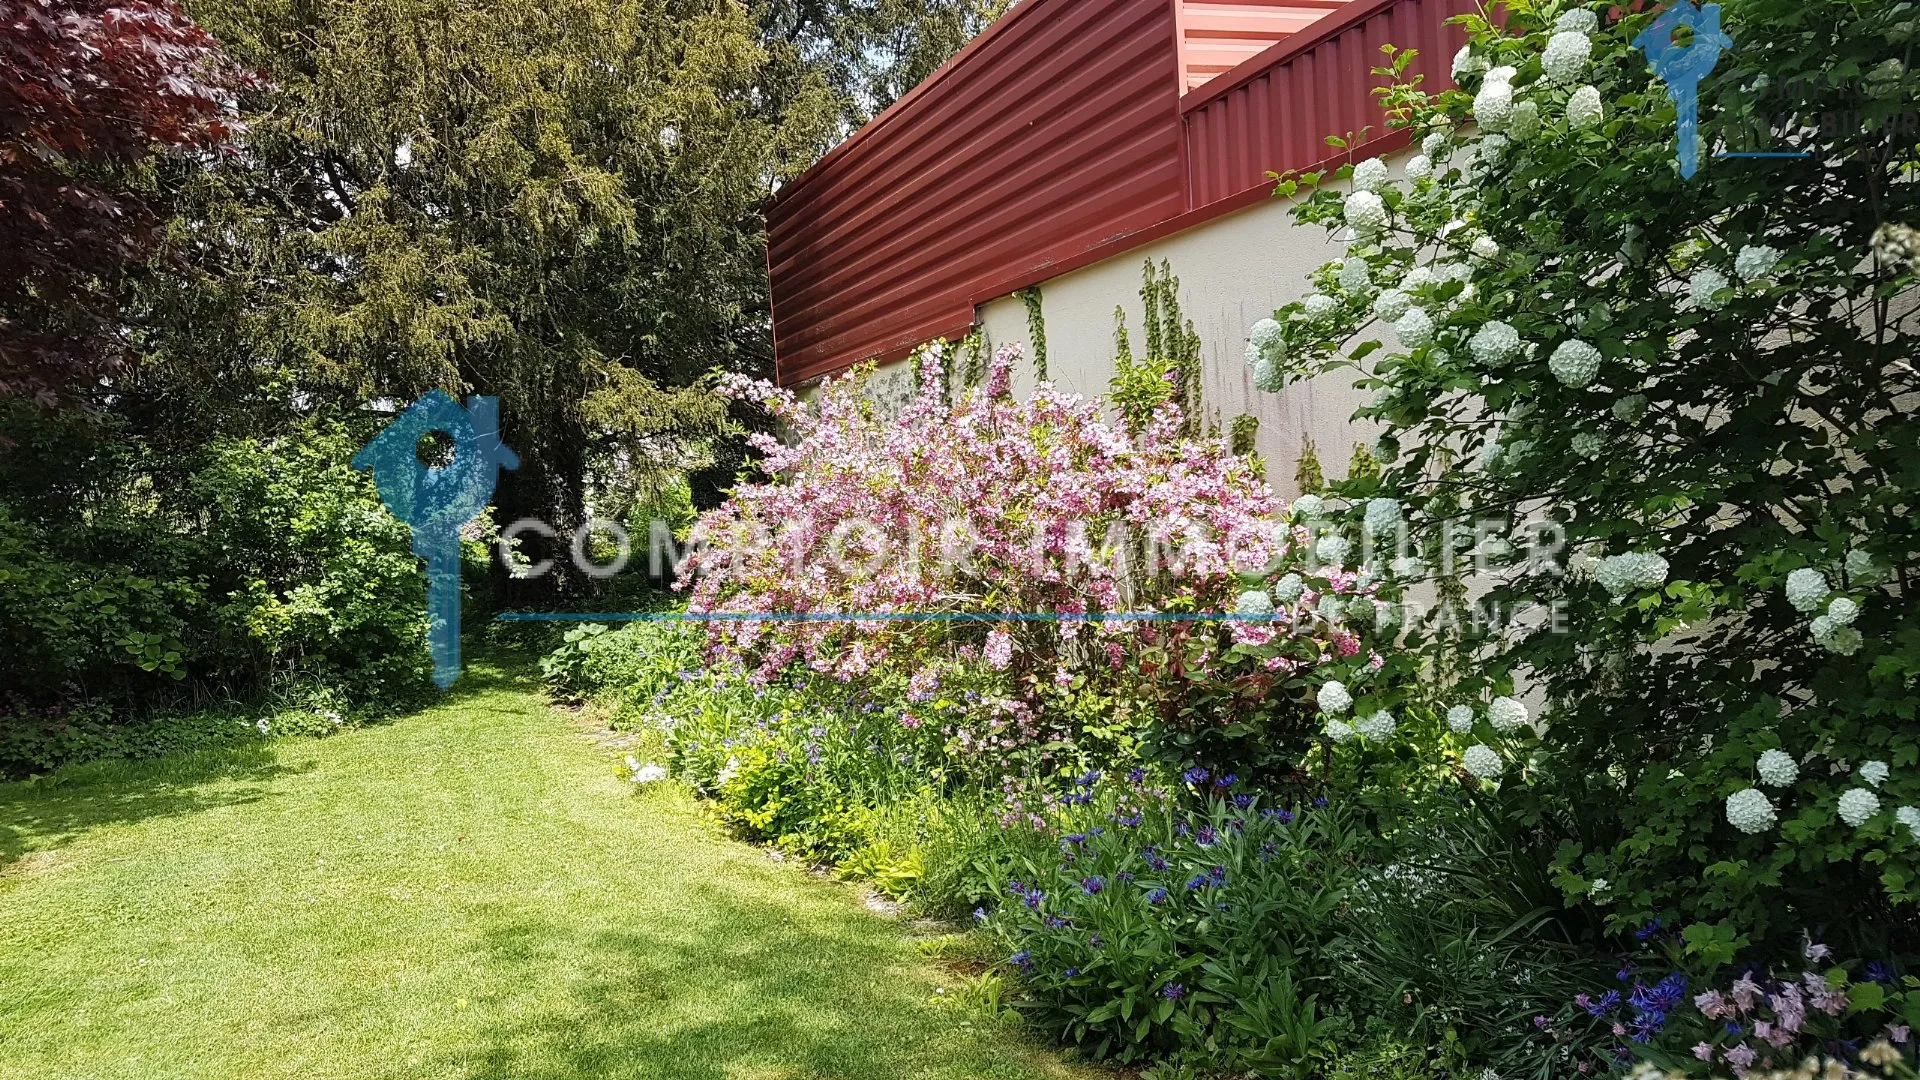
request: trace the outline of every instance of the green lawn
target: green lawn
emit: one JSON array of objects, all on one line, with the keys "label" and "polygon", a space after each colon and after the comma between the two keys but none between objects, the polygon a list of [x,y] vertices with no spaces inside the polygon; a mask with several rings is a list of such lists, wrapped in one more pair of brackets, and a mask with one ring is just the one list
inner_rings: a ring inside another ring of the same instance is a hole
[{"label": "green lawn", "polygon": [[1013,1032],[934,999],[943,979],[899,923],[868,911],[853,888],[816,877],[714,833],[682,794],[663,787],[641,793],[614,777],[610,755],[513,675],[481,663],[443,704],[396,722],[317,741],[291,740],[152,763],[106,763],[71,771],[58,786],[0,785],[0,1077],[55,1078],[475,1077],[952,1078],[1064,1076],[1071,1071]]}]

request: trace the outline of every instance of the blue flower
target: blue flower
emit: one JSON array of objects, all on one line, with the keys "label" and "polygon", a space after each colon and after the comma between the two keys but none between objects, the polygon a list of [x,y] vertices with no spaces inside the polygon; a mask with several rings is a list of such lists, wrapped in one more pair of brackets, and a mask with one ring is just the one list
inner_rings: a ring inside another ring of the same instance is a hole
[{"label": "blue flower", "polygon": [[1134,881],[1134,874],[1128,871],[1121,871],[1115,874],[1115,880],[1122,883]]},{"label": "blue flower", "polygon": [[1634,930],[1634,936],[1637,942],[1644,943],[1659,933],[1663,927],[1662,920],[1657,918]]},{"label": "blue flower", "polygon": [[1023,971],[1030,970],[1032,962],[1032,955],[1030,950],[1022,950],[1010,956],[1010,962]]},{"label": "blue flower", "polygon": [[1196,837],[1196,843],[1203,848],[1212,846],[1218,841],[1217,831],[1211,826],[1202,826]]},{"label": "blue flower", "polygon": [[1112,819],[1122,827],[1131,828],[1137,827],[1143,823],[1144,815],[1137,811],[1130,814],[1115,814]]},{"label": "blue flower", "polygon": [[1215,865],[1209,872],[1208,877],[1215,885],[1224,884],[1226,879],[1227,871],[1223,865]]},{"label": "blue flower", "polygon": [[1188,784],[1194,786],[1205,784],[1211,775],[1208,769],[1198,766],[1187,769],[1183,774],[1183,780]]},{"label": "blue flower", "polygon": [[1259,856],[1263,862],[1271,860],[1277,851],[1277,846],[1272,841],[1262,842],[1259,851]]},{"label": "blue flower", "polygon": [[987,920],[988,914],[984,907],[976,907],[973,912],[974,919],[979,922],[983,922]]},{"label": "blue flower", "polygon": [[1105,880],[1097,874],[1083,878],[1079,883],[1082,891],[1087,895],[1096,895],[1103,891],[1106,886]]},{"label": "blue flower", "polygon": [[1295,820],[1295,815],[1290,810],[1279,808],[1269,808],[1261,810],[1261,816],[1266,819],[1276,821],[1283,825],[1290,824]]},{"label": "blue flower", "polygon": [[1590,1015],[1597,1018],[1606,1015],[1619,1005],[1622,997],[1618,991],[1609,991],[1598,998],[1582,1005]]},{"label": "blue flower", "polygon": [[1058,930],[1066,928],[1071,925],[1070,920],[1057,916],[1050,916],[1045,920],[1045,924],[1048,929]]},{"label": "blue flower", "polygon": [[1177,1000],[1184,995],[1185,991],[1184,987],[1178,983],[1171,983],[1161,991],[1160,996],[1168,1000]]},{"label": "blue flower", "polygon": [[1095,785],[1102,777],[1102,772],[1098,770],[1092,770],[1079,778],[1074,782],[1079,786],[1085,788],[1089,788]]},{"label": "blue flower", "polygon": [[1229,773],[1215,779],[1213,787],[1224,790],[1233,787],[1237,782],[1237,774]]},{"label": "blue flower", "polygon": [[1329,806],[1329,801],[1325,796],[1314,798],[1312,805],[1317,808],[1323,808]]},{"label": "blue flower", "polygon": [[1066,835],[1062,841],[1063,845],[1075,845],[1084,844],[1088,838],[1086,834],[1075,833]]},{"label": "blue flower", "polygon": [[1254,800],[1252,795],[1243,793],[1233,796],[1232,802],[1234,806],[1239,809],[1244,810],[1250,807]]},{"label": "blue flower", "polygon": [[1190,890],[1197,890],[1204,887],[1210,883],[1210,879],[1206,874],[1196,875],[1196,876],[1189,880],[1186,887]]},{"label": "blue flower", "polygon": [[1184,822],[1175,823],[1174,830],[1177,835],[1183,837],[1190,835],[1191,831],[1190,827]]},{"label": "blue flower", "polygon": [[1128,772],[1127,779],[1130,784],[1138,785],[1142,783],[1146,776],[1146,770],[1142,767],[1135,767]]},{"label": "blue flower", "polygon": [[1075,967],[1068,967],[1063,972],[1063,977],[1070,979],[1076,977],[1079,973],[1079,969]]},{"label": "blue flower", "polygon": [[1103,937],[1097,932],[1090,935],[1089,944],[1091,948],[1098,949],[1102,947],[1103,943]]},{"label": "blue flower", "polygon": [[1169,896],[1168,891],[1164,888],[1155,888],[1148,894],[1147,898],[1149,902],[1156,905],[1166,902]]},{"label": "blue flower", "polygon": [[1893,972],[1889,965],[1880,960],[1871,960],[1865,966],[1865,975],[1870,981],[1892,986],[1895,980]]}]

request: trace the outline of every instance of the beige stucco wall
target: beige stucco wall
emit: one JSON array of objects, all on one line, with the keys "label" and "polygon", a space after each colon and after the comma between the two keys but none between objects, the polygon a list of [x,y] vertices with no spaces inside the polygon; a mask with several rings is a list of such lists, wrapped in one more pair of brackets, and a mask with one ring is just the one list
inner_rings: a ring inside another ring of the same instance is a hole
[{"label": "beige stucco wall", "polygon": [[[1265,457],[1272,485],[1284,498],[1297,494],[1292,476],[1305,438],[1311,438],[1329,478],[1343,477],[1355,443],[1371,441],[1377,429],[1348,419],[1369,393],[1354,388],[1352,371],[1336,372],[1274,394],[1255,390],[1244,357],[1247,329],[1279,305],[1309,292],[1306,274],[1342,253],[1343,245],[1321,227],[1296,224],[1290,214],[1291,200],[1273,199],[1041,284],[1049,375],[1058,386],[1091,395],[1105,392],[1114,371],[1115,306],[1124,305],[1136,353],[1144,347],[1143,313],[1139,296],[1144,262],[1166,260],[1179,282],[1179,302],[1202,340],[1203,403],[1223,431],[1241,413],[1259,418],[1257,449]],[[989,343],[1019,342],[1030,350],[1026,307],[1018,297],[1005,297],[981,306],[980,323]],[[1030,364],[1016,371],[1015,393],[1025,393],[1034,383]]]}]

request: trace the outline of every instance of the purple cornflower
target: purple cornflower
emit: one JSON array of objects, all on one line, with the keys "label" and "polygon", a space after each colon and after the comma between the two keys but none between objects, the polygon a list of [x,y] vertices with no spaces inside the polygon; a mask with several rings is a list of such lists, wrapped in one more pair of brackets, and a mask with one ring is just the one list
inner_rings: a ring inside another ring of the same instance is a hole
[{"label": "purple cornflower", "polygon": [[1169,896],[1168,891],[1164,888],[1156,888],[1148,894],[1147,898],[1149,902],[1156,905],[1166,902]]},{"label": "purple cornflower", "polygon": [[1190,835],[1191,831],[1190,827],[1184,822],[1177,822],[1174,827],[1175,834],[1182,837]]},{"label": "purple cornflower", "polygon": [[1317,797],[1313,800],[1312,805],[1317,808],[1323,808],[1329,806],[1329,800],[1323,796]]},{"label": "purple cornflower", "polygon": [[1237,774],[1229,773],[1217,778],[1212,785],[1217,789],[1225,790],[1230,788],[1237,783]]},{"label": "purple cornflower", "polygon": [[1160,996],[1167,1000],[1177,1000],[1183,996],[1185,992],[1183,985],[1176,983],[1171,983],[1162,990]]},{"label": "purple cornflower", "polygon": [[1283,825],[1290,824],[1295,820],[1295,815],[1289,810],[1281,808],[1268,808],[1261,811],[1261,817],[1276,821]]},{"label": "purple cornflower", "polygon": [[1212,883],[1217,884],[1224,884],[1227,873],[1226,868],[1222,865],[1216,865],[1210,869],[1208,876]]},{"label": "purple cornflower", "polygon": [[984,907],[976,907],[973,912],[973,917],[978,922],[983,922],[987,920],[988,914]]},{"label": "purple cornflower", "polygon": [[1021,950],[1010,956],[1010,962],[1023,971],[1030,970],[1032,962],[1032,955],[1030,950]]},{"label": "purple cornflower", "polygon": [[1657,918],[1636,929],[1634,935],[1636,941],[1643,943],[1655,936],[1663,929],[1663,921]]},{"label": "purple cornflower", "polygon": [[1621,994],[1617,991],[1608,991],[1597,999],[1588,1000],[1586,995],[1582,994],[1575,999],[1576,1003],[1594,1017],[1601,1017],[1611,1012],[1620,1004]]},{"label": "purple cornflower", "polygon": [[1122,827],[1131,828],[1137,827],[1143,823],[1144,815],[1137,811],[1130,814],[1115,814],[1113,820]]},{"label": "purple cornflower", "polygon": [[1130,784],[1137,785],[1141,784],[1144,780],[1146,776],[1146,770],[1142,767],[1135,767],[1128,772],[1127,779]]},{"label": "purple cornflower", "polygon": [[1070,979],[1076,977],[1079,973],[1079,969],[1076,967],[1068,967],[1063,972],[1063,977]]},{"label": "purple cornflower", "polygon": [[1213,846],[1218,840],[1217,832],[1211,825],[1200,827],[1195,838],[1197,845],[1204,848]]},{"label": "purple cornflower", "polygon": [[1092,770],[1077,779],[1075,782],[1078,786],[1085,788],[1091,788],[1102,778],[1103,774],[1100,770]]},{"label": "purple cornflower", "polygon": [[1210,880],[1207,874],[1197,875],[1189,880],[1186,887],[1190,890],[1197,890],[1209,884]]},{"label": "purple cornflower", "polygon": [[1106,881],[1098,875],[1092,875],[1082,879],[1079,884],[1083,892],[1087,895],[1097,895],[1106,888]]},{"label": "purple cornflower", "polygon": [[1232,799],[1233,804],[1237,809],[1246,810],[1251,806],[1254,800],[1253,795],[1243,793],[1234,795]]},{"label": "purple cornflower", "polygon": [[1208,769],[1198,766],[1187,769],[1183,774],[1183,781],[1192,786],[1199,786],[1205,784],[1211,775]]}]

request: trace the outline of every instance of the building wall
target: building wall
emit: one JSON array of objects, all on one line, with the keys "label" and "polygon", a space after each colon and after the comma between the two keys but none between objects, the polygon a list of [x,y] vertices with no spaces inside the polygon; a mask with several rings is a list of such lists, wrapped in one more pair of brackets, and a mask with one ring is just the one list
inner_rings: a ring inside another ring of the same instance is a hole
[{"label": "building wall", "polygon": [[[1291,215],[1292,200],[1272,199],[1041,284],[1049,376],[1058,387],[1089,395],[1104,394],[1114,373],[1115,306],[1124,306],[1136,354],[1144,339],[1140,293],[1144,261],[1166,261],[1179,281],[1179,300],[1202,341],[1203,401],[1210,417],[1225,430],[1235,416],[1244,413],[1259,418],[1257,449],[1267,462],[1270,482],[1283,498],[1297,494],[1293,476],[1305,439],[1311,438],[1329,478],[1343,477],[1355,443],[1372,441],[1378,428],[1348,420],[1370,393],[1353,388],[1355,372],[1335,372],[1273,394],[1255,390],[1244,357],[1247,329],[1279,305],[1309,292],[1306,274],[1344,251],[1323,227],[1296,224]],[[1025,303],[1012,296],[993,300],[979,308],[979,324],[990,344],[1018,342],[1031,354]],[[1015,393],[1027,394],[1035,383],[1031,363],[1015,370]],[[1388,161],[1396,176],[1406,154]]]}]

